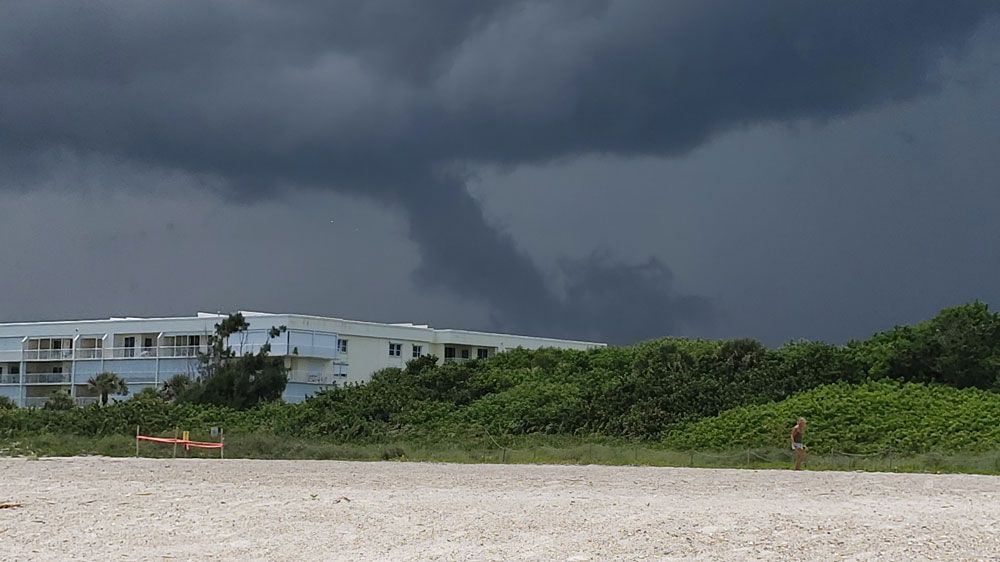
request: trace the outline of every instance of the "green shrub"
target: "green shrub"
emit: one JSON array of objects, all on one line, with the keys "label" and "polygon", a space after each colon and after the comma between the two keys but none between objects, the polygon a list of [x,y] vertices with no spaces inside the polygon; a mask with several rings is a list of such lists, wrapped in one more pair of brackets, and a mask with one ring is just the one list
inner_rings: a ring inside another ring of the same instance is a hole
[{"label": "green shrub", "polygon": [[796,419],[801,416],[809,420],[806,443],[813,452],[870,453],[892,451],[907,453],[973,451],[986,451],[996,448],[1000,442],[1000,394],[973,389],[956,389],[948,386],[883,381],[853,385],[837,383],[799,394],[780,402],[736,408],[717,416],[689,423],[670,432],[665,441],[667,447],[700,450],[725,450],[737,448],[781,446],[789,442],[789,433]]}]

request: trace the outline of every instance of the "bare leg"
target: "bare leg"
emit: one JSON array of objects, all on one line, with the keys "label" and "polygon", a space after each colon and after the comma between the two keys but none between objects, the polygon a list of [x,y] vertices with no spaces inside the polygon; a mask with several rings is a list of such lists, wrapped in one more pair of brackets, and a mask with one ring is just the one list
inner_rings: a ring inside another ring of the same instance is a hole
[{"label": "bare leg", "polygon": [[794,470],[801,470],[801,466],[803,462],[805,457],[805,453],[804,449],[795,449],[795,466]]}]

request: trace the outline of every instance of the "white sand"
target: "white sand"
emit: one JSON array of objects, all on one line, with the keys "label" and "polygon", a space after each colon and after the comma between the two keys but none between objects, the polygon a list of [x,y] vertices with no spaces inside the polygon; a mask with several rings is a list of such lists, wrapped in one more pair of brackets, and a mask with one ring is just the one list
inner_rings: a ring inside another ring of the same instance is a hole
[{"label": "white sand", "polygon": [[0,502],[22,502],[21,509],[0,509],[0,559],[5,560],[558,560],[841,560],[1000,560],[1000,478],[957,475],[913,475],[573,466],[463,465],[406,463],[75,458],[71,459],[0,459]]}]

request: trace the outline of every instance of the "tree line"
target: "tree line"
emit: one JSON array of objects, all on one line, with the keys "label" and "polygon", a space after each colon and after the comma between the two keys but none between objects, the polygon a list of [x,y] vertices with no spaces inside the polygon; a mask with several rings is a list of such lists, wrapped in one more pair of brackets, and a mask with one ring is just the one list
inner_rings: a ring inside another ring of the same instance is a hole
[{"label": "tree line", "polygon": [[837,381],[852,384],[881,379],[1000,391],[1000,316],[980,302],[945,309],[932,319],[910,326],[901,326],[843,346],[811,341],[793,341],[773,350],[752,339],[711,340],[667,338],[626,346],[588,350],[512,350],[488,359],[438,365],[435,357],[416,358],[403,368],[378,371],[368,383],[343,386],[318,393],[301,404],[279,404],[287,379],[280,358],[269,357],[266,346],[255,354],[236,355],[222,343],[245,328],[245,321],[235,316],[217,328],[217,338],[202,364],[199,378],[178,389],[168,384],[144,397],[147,402],[159,401],[156,412],[173,407],[217,406],[232,414],[233,423],[297,435],[323,436],[346,440],[372,440],[395,436],[448,439],[485,431],[501,434],[588,434],[656,440],[670,429],[738,407],[777,401]]}]

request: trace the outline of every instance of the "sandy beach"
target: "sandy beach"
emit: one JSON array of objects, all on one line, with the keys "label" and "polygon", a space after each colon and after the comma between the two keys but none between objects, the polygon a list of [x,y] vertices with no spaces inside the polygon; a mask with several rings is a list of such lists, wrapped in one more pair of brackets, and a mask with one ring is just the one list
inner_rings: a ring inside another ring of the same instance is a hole
[{"label": "sandy beach", "polygon": [[4,560],[403,560],[923,560],[1000,560],[1000,478],[981,476],[644,468],[638,467],[471,465],[305,461],[183,460],[72,458],[68,459],[0,459],[0,502],[22,505],[0,510],[0,556]]}]

